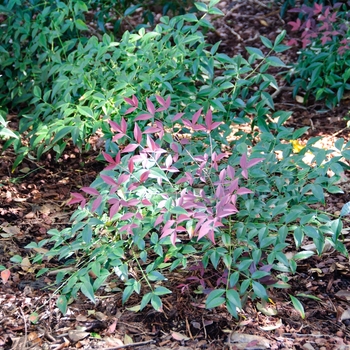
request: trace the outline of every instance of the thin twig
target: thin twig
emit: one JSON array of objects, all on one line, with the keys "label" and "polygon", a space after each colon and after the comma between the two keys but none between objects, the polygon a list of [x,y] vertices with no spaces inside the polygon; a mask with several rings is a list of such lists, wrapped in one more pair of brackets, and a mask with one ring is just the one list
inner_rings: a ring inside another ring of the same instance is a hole
[{"label": "thin twig", "polygon": [[226,28],[233,34],[241,41],[243,41],[243,38],[229,26],[225,23],[223,23],[223,26]]},{"label": "thin twig", "polygon": [[155,343],[155,340],[150,340],[148,341],[138,342],[130,344],[126,344],[121,346],[106,348],[103,350],[114,350],[126,348],[130,347],[134,347],[138,346],[145,345],[152,343]]},{"label": "thin twig", "polygon": [[24,322],[24,330],[25,328],[24,340],[22,349],[26,349],[27,337],[28,336],[27,331],[27,325],[24,313],[21,307],[20,308],[20,312]]}]

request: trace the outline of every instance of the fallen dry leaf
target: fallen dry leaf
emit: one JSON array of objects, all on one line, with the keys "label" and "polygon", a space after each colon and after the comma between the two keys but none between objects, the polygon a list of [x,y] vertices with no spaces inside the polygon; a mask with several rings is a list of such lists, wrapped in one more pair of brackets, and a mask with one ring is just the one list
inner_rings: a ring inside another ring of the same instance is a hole
[{"label": "fallen dry leaf", "polygon": [[6,284],[11,274],[10,270],[6,269],[6,270],[1,271],[1,278],[3,283]]}]

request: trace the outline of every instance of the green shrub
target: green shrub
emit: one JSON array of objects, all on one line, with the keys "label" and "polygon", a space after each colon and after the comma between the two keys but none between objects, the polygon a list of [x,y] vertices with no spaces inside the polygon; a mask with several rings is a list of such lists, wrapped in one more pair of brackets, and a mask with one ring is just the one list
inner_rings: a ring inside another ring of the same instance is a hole
[{"label": "green shrub", "polygon": [[[295,87],[293,91],[294,96],[300,91],[306,91],[305,101],[307,101],[311,93],[317,100],[324,100],[327,107],[332,109],[336,104],[340,103],[345,91],[350,90],[350,42],[349,38],[350,32],[349,25],[350,15],[345,4],[338,4],[333,7],[314,4],[314,7],[303,6],[299,9],[294,9],[294,12],[302,13],[304,16],[303,23],[299,18],[294,22],[289,22],[293,31],[302,31],[301,40],[302,48],[299,54],[297,63],[293,65],[293,68],[287,76],[287,80]],[[292,39],[289,44],[298,44],[297,39]]]},{"label": "green shrub", "polygon": [[[121,289],[123,304],[135,292],[142,295],[140,310],[149,303],[157,310],[162,310],[161,296],[171,292],[166,283],[167,276],[177,269],[186,269],[191,277],[178,286],[185,292],[194,283],[189,271],[199,270],[202,278],[205,272],[216,271],[216,289],[205,286],[205,279],[196,277],[202,291],[207,294],[206,305],[209,309],[224,304],[235,318],[247,297],[268,299],[268,288],[288,288],[288,274],[296,272],[298,261],[314,255],[314,251],[302,251],[292,257],[285,255],[292,243],[298,250],[306,239],[313,240],[317,254],[322,254],[326,241],[347,256],[347,249],[339,239],[342,226],[340,219],[331,220],[329,216],[314,207],[316,203],[325,203],[324,190],[334,194],[342,192],[336,185],[342,171],[341,156],[326,159],[329,152],[312,146],[319,138],[310,139],[301,153],[293,153],[291,144],[281,141],[299,138],[307,128],[294,131],[274,122],[275,136],[266,130],[252,144],[246,134],[240,132],[240,137],[231,143],[228,151],[223,150],[219,138],[224,130],[224,119],[213,115],[211,109],[199,110],[194,113],[178,113],[173,100],[157,96],[155,104],[148,98],[143,106],[134,95],[125,99],[127,103],[126,117],[117,122],[108,120],[112,131],[111,142],[115,143],[116,153],[103,153],[107,166],[90,186],[82,188],[82,193],[74,193],[70,204],[79,203],[79,207],[71,217],[71,226],[62,230],[50,230],[51,239],[28,245],[28,249],[42,247],[48,244],[52,247],[46,256],[53,256],[75,267],[73,271],[66,270],[57,276],[57,283],[63,283],[57,303],[62,313],[66,312],[69,299],[81,292],[94,302],[96,292],[110,275],[116,274],[124,285]],[[344,140],[339,140],[336,146],[345,158],[350,159],[350,143],[343,145]],[[314,153],[313,168],[303,161],[307,151]],[[44,256],[39,253],[33,261],[41,262]],[[332,178],[327,175],[330,169],[336,174]],[[44,268],[39,275],[48,271]]]},{"label": "green shrub", "polygon": [[[125,33],[118,43],[106,33],[101,40],[95,37],[64,41],[65,50],[55,46],[31,72],[16,72],[23,77],[30,76],[26,81],[29,90],[18,92],[26,86],[23,82],[15,86],[7,96],[23,96],[17,102],[25,102],[27,107],[20,119],[20,133],[28,132],[31,147],[23,146],[20,140],[10,140],[5,147],[13,145],[18,156],[14,166],[15,168],[30,151],[35,150],[38,157],[53,148],[59,158],[69,139],[80,148],[90,147],[84,143],[92,133],[99,129],[106,131],[106,118],[120,119],[120,108],[124,97],[129,97],[135,94],[140,98],[155,94],[166,95],[171,92],[173,101],[178,103],[180,109],[193,110],[201,106],[205,108],[212,106],[218,116],[229,122],[246,123],[253,119],[253,126],[257,125],[264,130],[268,129],[267,111],[274,108],[272,99],[269,93],[271,87],[277,89],[277,82],[267,71],[269,67],[284,66],[281,60],[271,53],[284,51],[287,47],[281,44],[285,33],[281,33],[273,44],[266,38],[262,39],[269,51],[266,57],[259,49],[247,48],[250,55],[248,61],[239,56],[231,58],[224,54],[217,53],[219,43],[213,46],[206,43],[202,31],[213,27],[205,18],[205,14],[199,20],[193,13],[172,18],[164,17],[153,31],[146,33],[143,28],[136,34]],[[197,5],[201,11],[213,14],[221,13],[214,7],[216,0],[207,5]],[[12,70],[8,69],[8,85],[19,81],[11,78]],[[232,131],[228,124],[225,131],[226,135]]]},{"label": "green shrub", "polygon": [[18,139],[18,135],[10,129],[7,126],[8,122],[6,122],[6,118],[7,112],[3,110],[0,109],[0,139],[2,138],[6,139],[11,138]]}]

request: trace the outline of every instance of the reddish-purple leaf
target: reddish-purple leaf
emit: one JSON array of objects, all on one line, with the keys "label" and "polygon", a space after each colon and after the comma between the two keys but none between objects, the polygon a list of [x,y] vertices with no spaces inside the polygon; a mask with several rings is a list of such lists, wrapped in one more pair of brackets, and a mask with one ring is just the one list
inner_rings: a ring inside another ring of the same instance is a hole
[{"label": "reddish-purple leaf", "polygon": [[110,155],[105,152],[102,152],[104,159],[109,163],[113,163],[114,165],[114,161],[113,159]]},{"label": "reddish-purple leaf", "polygon": [[[114,216],[114,215],[118,213],[120,206],[120,204],[118,200],[117,199],[113,199],[116,201],[112,203],[114,204],[110,207],[110,209],[109,216],[111,220]],[[111,203],[112,204],[110,200],[109,203]]]},{"label": "reddish-purple leaf", "polygon": [[99,207],[102,201],[102,196],[100,195],[93,201],[92,208],[92,212],[95,212]]},{"label": "reddish-purple leaf", "polygon": [[322,13],[323,5],[321,4],[319,4],[315,2],[314,5],[314,10],[313,14],[316,15],[320,13]]},{"label": "reddish-purple leaf", "polygon": [[242,187],[238,189],[236,193],[238,194],[236,195],[241,195],[253,193],[254,192],[248,189],[249,188]]},{"label": "reddish-purple leaf", "polygon": [[[135,94],[131,99],[129,98],[124,98],[124,101],[128,103],[129,105],[134,106],[134,107],[138,105],[138,102],[135,96]],[[136,101],[134,99],[135,97]]]},{"label": "reddish-purple leaf", "polygon": [[147,128],[143,133],[146,134],[152,134],[162,131],[157,127],[151,127]]},{"label": "reddish-purple leaf", "polygon": [[131,176],[127,174],[123,174],[119,176],[117,183],[117,185],[119,185],[128,181],[130,177]]},{"label": "reddish-purple leaf", "polygon": [[149,135],[147,135],[147,144],[149,149],[154,152],[155,151],[158,149],[159,149],[159,147]]},{"label": "reddish-purple leaf", "polygon": [[134,169],[134,162],[132,158],[130,158],[128,162],[128,168],[130,173],[132,173]]},{"label": "reddish-purple leaf", "polygon": [[122,153],[127,153],[132,152],[138,148],[140,146],[137,144],[130,144],[126,146],[122,151]]},{"label": "reddish-purple leaf", "polygon": [[152,117],[155,113],[155,107],[153,103],[147,98],[146,97],[146,102],[147,108],[150,114],[152,114]]},{"label": "reddish-purple leaf", "polygon": [[141,202],[143,205],[148,206],[152,205],[152,203],[147,199],[143,199]]},{"label": "reddish-purple leaf", "polygon": [[125,214],[119,219],[122,220],[127,220],[133,217],[134,217],[135,214],[134,213],[130,213],[130,212]]},{"label": "reddish-purple leaf", "polygon": [[301,21],[298,17],[296,21],[296,22],[291,21],[287,23],[292,26],[292,31],[295,31],[299,29],[301,24]]},{"label": "reddish-purple leaf", "polygon": [[112,130],[119,132],[123,132],[119,124],[111,120],[108,120],[108,122],[110,125]]},{"label": "reddish-purple leaf", "polygon": [[134,136],[135,140],[137,143],[141,143],[142,137],[142,133],[140,128],[137,123],[135,123],[134,130]]},{"label": "reddish-purple leaf", "polygon": [[150,174],[150,171],[148,170],[144,172],[140,177],[140,182],[142,183],[147,180]]},{"label": "reddish-purple leaf", "polygon": [[67,204],[70,205],[78,203],[81,203],[81,206],[84,207],[86,203],[86,200],[84,196],[79,193],[74,192],[70,194],[73,196],[72,197],[68,202]]},{"label": "reddish-purple leaf", "polygon": [[136,107],[131,107],[125,111],[124,114],[125,115],[127,115],[131,113],[138,108]]},{"label": "reddish-purple leaf", "polygon": [[158,102],[161,106],[165,106],[165,101],[161,96],[157,95],[156,95],[155,96]]},{"label": "reddish-purple leaf", "polygon": [[117,185],[117,183],[112,177],[105,175],[102,174],[100,175],[103,181],[107,184],[113,186]]},{"label": "reddish-purple leaf", "polygon": [[200,108],[192,117],[192,122],[194,126],[197,122],[198,120],[198,119],[202,112],[203,108]]},{"label": "reddish-purple leaf", "polygon": [[173,162],[171,154],[169,154],[166,159],[165,162],[166,168],[170,168]]},{"label": "reddish-purple leaf", "polygon": [[132,101],[134,106],[138,106],[139,101],[138,100],[136,96],[134,94],[132,97]]},{"label": "reddish-purple leaf", "polygon": [[173,122],[180,119],[184,114],[185,113],[178,113],[172,118],[172,122]]},{"label": "reddish-purple leaf", "polygon": [[124,118],[125,117],[122,117],[120,126],[122,133],[126,134],[127,128],[127,124]]},{"label": "reddish-purple leaf", "polygon": [[153,118],[153,115],[147,114],[142,114],[138,115],[135,119],[135,121],[146,120]]},{"label": "reddish-purple leaf", "polygon": [[126,135],[123,133],[117,133],[119,134],[114,135],[112,139],[113,143],[114,142],[120,139]]},{"label": "reddish-purple leaf", "polygon": [[82,187],[81,190],[88,194],[92,195],[96,195],[98,196],[100,194],[95,188],[89,187]]},{"label": "reddish-purple leaf", "polygon": [[154,224],[155,227],[162,223],[163,223],[164,218],[163,214],[162,214],[158,216]]}]

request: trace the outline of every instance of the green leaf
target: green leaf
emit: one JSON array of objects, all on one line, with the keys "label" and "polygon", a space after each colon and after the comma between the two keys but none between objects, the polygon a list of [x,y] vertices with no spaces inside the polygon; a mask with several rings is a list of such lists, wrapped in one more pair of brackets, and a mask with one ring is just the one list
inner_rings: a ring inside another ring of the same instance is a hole
[{"label": "green leaf", "polygon": [[225,292],[225,290],[223,289],[218,289],[211,291],[208,296],[206,302],[206,308],[210,309],[221,305],[225,302],[225,298],[222,297],[222,296]]},{"label": "green leaf", "polygon": [[63,315],[65,315],[67,311],[68,300],[67,299],[64,295],[60,295],[57,300],[56,303],[57,306]]},{"label": "green leaf", "polygon": [[281,43],[284,39],[286,35],[286,30],[283,30],[276,38],[274,43],[274,47],[275,47]]},{"label": "green leaf", "polygon": [[181,214],[188,215],[188,212],[183,208],[179,206],[175,206],[177,207],[170,208],[170,213],[175,214]]},{"label": "green leaf", "polygon": [[231,300],[226,299],[226,305],[227,309],[231,315],[237,319],[238,319],[238,313],[237,315],[236,305],[230,301]]},{"label": "green leaf", "polygon": [[260,38],[265,47],[269,48],[270,50],[273,46],[273,45],[271,41],[267,38],[262,36],[260,36]]},{"label": "green leaf", "polygon": [[151,304],[156,311],[161,311],[162,309],[162,304],[161,300],[158,295],[154,295],[154,293],[151,298]]},{"label": "green leaf", "polygon": [[14,263],[21,263],[23,259],[22,258],[20,255],[14,255],[14,256],[10,258],[10,261]]},{"label": "green leaf", "polygon": [[322,301],[323,300],[313,295],[302,293],[300,293],[295,296],[302,297],[303,297],[318,301]]},{"label": "green leaf", "polygon": [[142,299],[141,302],[140,306],[140,310],[143,310],[146,305],[150,302],[152,295],[152,293],[148,292],[150,293],[145,294]]},{"label": "green leaf", "polygon": [[312,226],[305,226],[302,228],[305,234],[309,237],[315,239],[319,239],[320,237],[320,235],[318,231]]},{"label": "green leaf", "polygon": [[78,105],[76,107],[78,111],[81,115],[83,115],[87,117],[94,118],[94,114],[91,108],[90,108],[86,106],[82,106]]},{"label": "green leaf", "polygon": [[252,47],[246,47],[247,52],[251,55],[255,55],[260,59],[264,59],[264,57],[265,57],[263,53],[260,49]]},{"label": "green leaf", "polygon": [[83,294],[94,303],[96,303],[95,297],[94,295],[94,291],[91,283],[90,282],[88,277],[86,275],[85,277],[87,278],[82,279],[83,284],[82,284],[80,289]]},{"label": "green leaf", "polygon": [[92,231],[91,226],[87,225],[86,225],[83,230],[82,233],[82,237],[85,243],[87,243],[87,244],[91,242],[92,236]]},{"label": "green leaf", "polygon": [[198,11],[205,12],[205,13],[208,12],[208,8],[206,4],[198,2],[195,2],[194,4],[198,10]]},{"label": "green leaf", "polygon": [[162,295],[169,294],[173,293],[167,288],[162,286],[157,286],[154,290],[154,294],[159,296]]},{"label": "green leaf", "polygon": [[305,314],[303,306],[299,300],[293,296],[291,295],[289,295],[293,304],[294,308],[298,311],[302,318],[303,319],[305,319]]},{"label": "green leaf", "polygon": [[293,258],[295,260],[302,260],[307,259],[315,254],[313,251],[302,251],[304,252],[300,252],[294,255]]},{"label": "green leaf", "polygon": [[242,309],[242,306],[240,297],[239,293],[235,290],[234,289],[230,289],[226,291],[226,300],[230,301],[233,304],[240,309]]},{"label": "green leaf", "polygon": [[254,292],[258,297],[264,300],[268,300],[268,295],[267,295],[265,287],[260,283],[256,281],[252,281],[252,284]]},{"label": "green leaf", "polygon": [[150,173],[149,177],[157,178],[161,178],[162,179],[168,181],[168,179],[166,175],[163,170],[162,170],[158,168],[152,168],[151,170],[150,168]]},{"label": "green leaf", "polygon": [[132,286],[126,286],[124,290],[122,296],[122,304],[124,305],[125,303],[130,297],[134,291],[134,287]]},{"label": "green leaf", "polygon": [[274,67],[286,67],[285,63],[279,58],[275,56],[271,56],[266,59],[266,61],[267,63]]},{"label": "green leaf", "polygon": [[151,272],[147,274],[148,279],[151,281],[159,281],[166,280],[166,279],[160,272],[156,271],[151,271]]},{"label": "green leaf", "polygon": [[80,19],[76,19],[74,22],[77,29],[83,31],[89,30],[88,29],[88,28],[86,24]]}]

